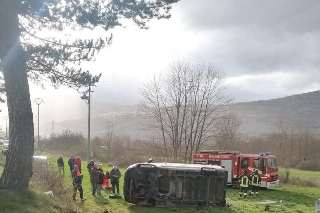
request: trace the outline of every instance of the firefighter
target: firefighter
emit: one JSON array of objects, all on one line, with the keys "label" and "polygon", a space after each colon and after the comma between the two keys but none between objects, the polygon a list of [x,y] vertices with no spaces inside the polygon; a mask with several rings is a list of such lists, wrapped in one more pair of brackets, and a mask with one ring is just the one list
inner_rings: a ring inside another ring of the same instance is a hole
[{"label": "firefighter", "polygon": [[238,176],[238,180],[240,183],[240,190],[239,195],[241,199],[242,196],[243,194],[244,198],[246,198],[248,190],[250,183],[250,177],[248,175],[246,169],[241,176],[240,174],[239,178]]},{"label": "firefighter", "polygon": [[257,197],[259,193],[258,190],[259,192],[259,186],[261,182],[261,178],[258,172],[258,170],[255,170],[255,172],[251,174],[251,178],[250,176],[251,182],[251,188],[252,192],[251,193]]}]

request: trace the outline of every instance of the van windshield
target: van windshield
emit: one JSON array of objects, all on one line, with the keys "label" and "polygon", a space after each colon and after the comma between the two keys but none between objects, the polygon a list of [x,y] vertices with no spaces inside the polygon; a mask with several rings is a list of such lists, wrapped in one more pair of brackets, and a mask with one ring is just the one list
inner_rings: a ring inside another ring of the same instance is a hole
[{"label": "van windshield", "polygon": [[277,165],[276,160],[273,156],[273,158],[267,158],[267,167],[270,169],[274,169],[278,168]]}]

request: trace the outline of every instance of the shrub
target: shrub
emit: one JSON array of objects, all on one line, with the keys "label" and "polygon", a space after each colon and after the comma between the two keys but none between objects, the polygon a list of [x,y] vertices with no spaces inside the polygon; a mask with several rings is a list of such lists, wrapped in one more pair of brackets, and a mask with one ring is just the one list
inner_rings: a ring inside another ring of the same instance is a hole
[{"label": "shrub", "polygon": [[145,157],[137,155],[125,153],[121,154],[123,155],[118,156],[118,157],[111,160],[109,165],[112,166],[112,165],[116,165],[122,167],[127,167],[133,164],[138,163],[146,162],[147,158],[146,160]]},{"label": "shrub", "polygon": [[46,142],[46,147],[51,150],[70,150],[76,148],[82,147],[84,150],[85,146],[85,139],[83,135],[79,133],[73,132],[69,130],[67,130],[62,133],[57,135],[51,135],[49,139]]},{"label": "shrub", "polygon": [[296,168],[298,169],[312,171],[318,171],[320,170],[320,166],[318,162],[314,160],[310,160],[306,161],[303,161],[298,164],[297,164]]},{"label": "shrub", "polygon": [[[63,200],[65,201],[66,208],[68,211],[74,209],[74,206],[72,200],[72,196],[73,188],[71,184],[65,184],[64,181],[63,177],[58,174],[57,171],[51,170],[49,168],[45,167],[35,167],[33,170],[33,175],[30,181],[30,186],[39,190],[42,192],[51,191],[53,192],[54,197],[58,197]],[[64,174],[67,176],[69,174],[68,171]]]}]

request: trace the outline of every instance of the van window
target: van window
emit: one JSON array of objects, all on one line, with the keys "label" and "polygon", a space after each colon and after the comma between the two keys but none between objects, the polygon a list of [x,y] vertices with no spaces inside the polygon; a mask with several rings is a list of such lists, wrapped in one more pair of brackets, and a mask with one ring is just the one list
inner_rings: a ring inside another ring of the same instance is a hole
[{"label": "van window", "polygon": [[248,168],[248,158],[241,158],[241,168]]}]

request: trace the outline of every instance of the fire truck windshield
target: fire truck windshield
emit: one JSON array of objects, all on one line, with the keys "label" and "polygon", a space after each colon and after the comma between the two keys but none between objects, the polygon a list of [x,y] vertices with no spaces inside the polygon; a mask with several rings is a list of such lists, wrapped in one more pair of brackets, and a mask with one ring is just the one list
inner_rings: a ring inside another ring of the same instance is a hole
[{"label": "fire truck windshield", "polygon": [[276,169],[277,167],[276,159],[274,157],[272,158],[267,158],[267,167],[270,169]]}]

